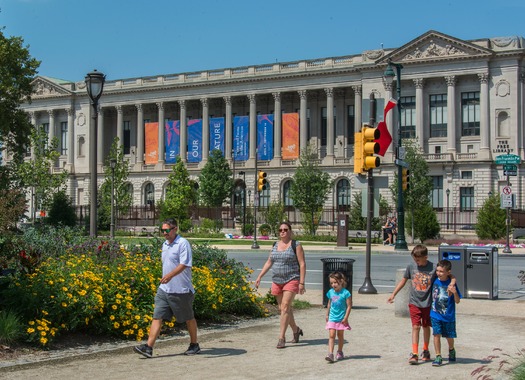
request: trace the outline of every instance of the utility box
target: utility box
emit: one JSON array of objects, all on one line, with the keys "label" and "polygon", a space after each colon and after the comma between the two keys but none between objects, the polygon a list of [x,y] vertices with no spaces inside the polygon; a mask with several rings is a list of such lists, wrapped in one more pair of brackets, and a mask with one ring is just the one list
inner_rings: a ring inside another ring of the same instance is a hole
[{"label": "utility box", "polygon": [[467,263],[466,264],[467,258],[466,248],[464,247],[440,246],[438,253],[439,260],[445,259],[450,261],[452,265],[451,272],[455,276],[458,288],[463,297],[467,297],[467,273],[466,269]]},{"label": "utility box", "polygon": [[348,228],[349,216],[346,214],[339,214],[338,216],[337,229],[337,246],[340,247],[347,247],[348,245]]},{"label": "utility box", "polygon": [[467,276],[467,287],[466,296],[470,298],[498,299],[499,286],[498,247],[479,247],[473,246],[467,248],[466,252],[467,256],[467,266],[466,270]]}]

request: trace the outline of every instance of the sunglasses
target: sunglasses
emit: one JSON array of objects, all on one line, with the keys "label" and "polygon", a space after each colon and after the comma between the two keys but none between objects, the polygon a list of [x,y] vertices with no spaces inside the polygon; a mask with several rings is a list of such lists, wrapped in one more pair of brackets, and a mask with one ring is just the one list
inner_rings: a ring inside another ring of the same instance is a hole
[{"label": "sunglasses", "polygon": [[168,228],[170,229],[162,229],[162,232],[167,234],[170,233],[173,228]]},{"label": "sunglasses", "polygon": [[279,229],[279,232],[287,232],[290,230],[288,229]]}]

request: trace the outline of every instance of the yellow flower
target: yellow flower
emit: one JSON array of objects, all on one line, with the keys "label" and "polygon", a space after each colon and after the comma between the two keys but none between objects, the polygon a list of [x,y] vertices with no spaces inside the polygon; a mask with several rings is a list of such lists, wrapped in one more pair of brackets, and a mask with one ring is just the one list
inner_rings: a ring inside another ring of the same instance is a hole
[{"label": "yellow flower", "polygon": [[32,326],[36,323],[33,321],[29,321],[28,324]]},{"label": "yellow flower", "polygon": [[33,328],[28,328],[27,331],[27,333],[31,334],[35,332],[35,329]]},{"label": "yellow flower", "polygon": [[61,303],[62,307],[64,307],[64,308],[68,306],[67,303],[63,302],[62,301],[62,305]]},{"label": "yellow flower", "polygon": [[115,317],[114,315],[110,315],[109,319],[112,321],[116,318]]},{"label": "yellow flower", "polygon": [[117,305],[112,305],[112,309],[115,310],[117,310],[118,306],[117,308]]},{"label": "yellow flower", "polygon": [[48,283],[49,285],[53,285],[55,283],[51,280],[49,280]]},{"label": "yellow flower", "polygon": [[113,326],[114,326],[115,329],[118,329],[120,326],[121,325],[117,322],[115,322]]},{"label": "yellow flower", "polygon": [[41,331],[40,334],[43,338],[44,337],[48,334],[44,331]]},{"label": "yellow flower", "polygon": [[62,289],[65,293],[66,291],[67,293],[68,289],[67,287],[63,287]]},{"label": "yellow flower", "polygon": [[40,340],[40,342],[43,346],[44,345],[48,342],[48,339],[44,337],[43,336]]}]

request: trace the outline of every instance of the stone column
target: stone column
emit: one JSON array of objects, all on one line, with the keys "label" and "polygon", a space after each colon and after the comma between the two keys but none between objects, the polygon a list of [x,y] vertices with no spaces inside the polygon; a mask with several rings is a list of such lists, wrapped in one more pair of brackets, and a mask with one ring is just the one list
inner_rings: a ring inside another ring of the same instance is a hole
[{"label": "stone column", "polygon": [[424,79],[422,78],[412,80],[416,89],[416,98],[415,102],[416,110],[416,137],[418,141],[419,146],[420,146],[426,151],[427,151],[424,147],[425,136],[424,135]]},{"label": "stone column", "polygon": [[280,160],[282,156],[282,120],[281,97],[281,92],[276,92],[272,94],[274,98],[274,158]]},{"label": "stone column", "polygon": [[447,85],[447,110],[448,114],[447,125],[447,149],[449,153],[455,154],[456,150],[456,119],[455,115],[456,111],[455,104],[456,106],[455,97],[455,92],[456,76],[447,76],[445,78]]},{"label": "stone column", "polygon": [[49,120],[49,132],[48,130],[49,145],[51,145],[53,138],[54,140],[55,134],[55,117],[54,110],[48,110]]},{"label": "stone column", "polygon": [[[31,123],[34,128],[38,127],[37,126],[36,112],[29,112],[30,120]],[[32,143],[31,146],[31,157],[34,158],[34,147]],[[5,146],[0,149],[1,150],[3,155],[5,156],[6,154]]]},{"label": "stone column", "polygon": [[186,100],[180,100],[178,101],[180,108],[180,155],[182,162],[187,162],[187,127],[186,104]]},{"label": "stone column", "polygon": [[299,133],[300,137],[300,154],[306,147],[308,142],[307,141],[307,90],[300,90],[298,92],[300,99],[300,114],[299,118],[300,124],[300,129]]},{"label": "stone column", "polygon": [[325,88],[324,90],[326,94],[327,98],[327,141],[326,145],[327,149],[327,157],[334,157],[334,105],[333,92],[333,88]]},{"label": "stone column", "polygon": [[204,163],[209,159],[210,146],[209,142],[210,138],[209,117],[209,107],[207,98],[202,98],[200,99],[202,106],[202,137],[203,141],[202,150],[202,163]]},{"label": "stone column", "polygon": [[144,162],[144,140],[145,136],[144,123],[144,114],[143,105],[139,103],[135,105],[137,109],[137,165],[142,166]]},{"label": "stone column", "polygon": [[362,87],[360,86],[352,86],[355,96],[355,100],[354,104],[355,112],[354,132],[358,132],[361,130],[362,124]]},{"label": "stone column", "polygon": [[248,97],[250,105],[249,104],[250,109],[249,120],[249,140],[250,144],[249,149],[249,160],[256,160],[257,137],[257,133],[256,102],[256,95],[251,93]]},{"label": "stone column", "polygon": [[158,121],[159,119],[158,126],[158,164],[163,164],[165,160],[165,144],[164,140],[165,130],[165,111],[163,102],[157,102],[158,112]]},{"label": "stone column", "polygon": [[[394,160],[394,146],[397,146],[397,132],[395,134],[394,131],[397,131],[397,123],[395,126],[394,119],[394,115],[397,111],[393,108],[387,115],[386,120],[387,128],[393,139],[384,156],[390,157],[390,161],[393,162]],[[389,83],[383,80],[383,83],[385,91],[385,102],[388,102],[392,97],[393,83]]]},{"label": "stone column", "polygon": [[66,163],[68,167],[68,171],[72,172],[72,167],[74,160],[74,108],[67,108],[66,110],[68,117],[67,121],[68,125],[67,137],[68,141],[68,147]]},{"label": "stone column", "polygon": [[104,158],[104,153],[103,149],[104,143],[104,117],[103,108],[99,106],[98,115],[97,139],[97,172],[103,172]]},{"label": "stone column", "polygon": [[489,110],[489,96],[488,81],[489,77],[488,73],[479,73],[478,76],[480,83],[480,150],[479,154],[480,158],[490,159],[490,133]]},{"label": "stone column", "polygon": [[124,143],[123,138],[124,133],[123,124],[123,110],[122,105],[119,105],[115,106],[117,113],[117,124],[116,128],[117,128],[116,134],[119,141],[119,146],[122,147]]},{"label": "stone column", "polygon": [[223,99],[225,103],[225,156],[226,160],[230,160],[232,158],[233,140],[233,135],[232,112],[232,105],[230,96],[224,96]]}]

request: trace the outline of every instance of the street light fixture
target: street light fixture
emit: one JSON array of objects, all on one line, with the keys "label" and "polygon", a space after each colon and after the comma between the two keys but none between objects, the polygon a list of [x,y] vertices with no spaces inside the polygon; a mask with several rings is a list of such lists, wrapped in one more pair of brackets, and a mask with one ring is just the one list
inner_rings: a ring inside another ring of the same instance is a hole
[{"label": "street light fixture", "polygon": [[[387,68],[384,73],[385,82],[391,86],[395,77],[397,77],[397,83],[396,87],[397,93],[397,108],[398,112],[397,119],[397,139],[396,162],[398,166],[398,186],[397,207],[398,235],[395,244],[395,250],[409,250],[405,238],[405,226],[403,193],[402,180],[402,172],[403,166],[400,165],[405,158],[405,151],[402,147],[401,128],[401,69],[404,67],[400,64],[394,63],[389,59]],[[395,74],[393,68],[395,68]]]},{"label": "street light fixture", "polygon": [[242,198],[243,220],[242,235],[244,235],[246,223],[246,192],[245,171],[240,171],[239,174],[243,176],[243,189],[241,194]]},{"label": "street light fixture", "polygon": [[114,197],[115,195],[114,190],[115,171],[116,163],[116,159],[112,158],[111,160],[110,158],[110,164],[112,176],[111,185],[111,213],[110,234],[110,238],[114,240],[115,232],[115,220]]},{"label": "street light fixture", "polygon": [[97,147],[98,141],[97,137],[98,131],[98,101],[102,95],[105,79],[105,75],[95,70],[86,75],[85,80],[88,95],[91,101],[93,111],[92,122],[90,123],[89,136],[90,144],[89,148],[90,162],[90,236],[95,237],[97,236]]},{"label": "street light fixture", "polygon": [[449,203],[450,189],[448,189],[446,190],[447,202],[447,231],[449,228],[449,214],[450,212],[449,207]]}]

